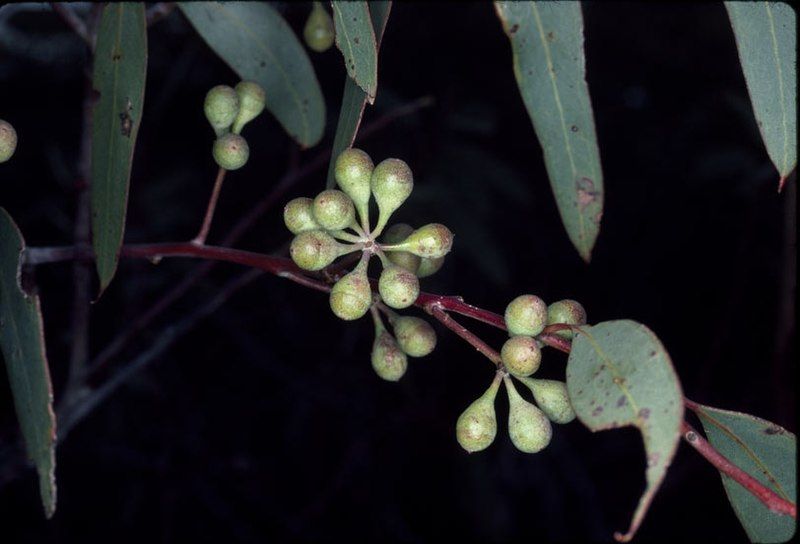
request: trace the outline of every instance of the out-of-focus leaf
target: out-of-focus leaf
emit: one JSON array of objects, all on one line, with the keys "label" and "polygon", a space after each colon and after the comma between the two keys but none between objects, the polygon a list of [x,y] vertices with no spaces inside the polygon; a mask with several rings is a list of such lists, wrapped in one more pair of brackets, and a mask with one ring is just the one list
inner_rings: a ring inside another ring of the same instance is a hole
[{"label": "out-of-focus leaf", "polygon": [[619,320],[583,327],[574,340],[567,364],[566,378],[569,397],[580,421],[594,432],[626,426],[637,426],[643,437],[647,460],[646,477],[647,485],[634,514],[629,530],[625,534],[615,533],[617,541],[629,541],[637,531],[669,467],[678,445],[684,408],[681,388],[668,354],[658,338],[644,325],[628,320]]},{"label": "out-of-focus leaf", "polygon": [[38,296],[26,294],[20,287],[20,259],[25,246],[21,233],[5,209],[0,207],[0,346],[7,371],[15,407],[27,453],[38,471],[40,493],[46,516],[50,518],[56,510],[55,449],[56,436],[52,389],[45,349],[43,325]]},{"label": "out-of-focus leaf", "polygon": [[785,180],[796,167],[797,159],[797,142],[796,43],[797,31],[795,10],[786,2],[755,2],[727,1],[725,4],[732,24],[741,63],[757,123],[770,158],[780,174],[779,191],[783,186]]},{"label": "out-of-focus leaf", "polygon": [[[327,187],[331,188],[335,186],[334,171],[335,160],[341,152],[352,146],[361,121],[368,96],[350,76],[346,77],[340,113],[332,149],[332,156],[328,172]],[[369,12],[376,42],[379,49],[391,8],[391,1],[385,0],[369,2]],[[335,6],[339,2],[333,2]]]},{"label": "out-of-focus leaf", "polygon": [[194,27],[210,47],[244,80],[251,80],[260,84],[266,91],[266,107],[277,119],[291,137],[304,147],[311,147],[319,142],[323,134],[325,122],[325,104],[315,72],[304,48],[290,27],[279,13],[266,2],[182,2],[178,5]]},{"label": "out-of-focus leaf", "polygon": [[93,88],[98,94],[93,113],[91,172],[91,198],[93,243],[101,294],[114,276],[123,239],[132,159],[142,115],[147,61],[146,21],[144,3],[124,3],[109,4],[104,7],[98,30],[93,73]]},{"label": "out-of-focus leaf", "polygon": [[332,1],[336,45],[343,55],[348,76],[356,82],[361,89],[365,92],[370,103],[374,101],[377,88],[377,45],[376,34],[372,21],[369,8],[366,1]]},{"label": "out-of-focus leaf", "polygon": [[549,2],[495,2],[496,11],[512,44],[514,73],[524,102],[543,150],[546,168],[562,220],[570,239],[584,260],[588,262],[598,234],[603,210],[603,180],[592,108],[585,76],[583,21],[579,2],[553,1]]},{"label": "out-of-focus leaf", "polygon": [[[796,438],[794,434],[773,423],[747,414],[699,405],[696,410],[711,445],[733,463],[786,500],[796,503]],[[727,475],[721,474],[727,496],[751,542],[766,543],[788,542],[796,531],[796,522],[793,518],[771,512],[764,504]]]}]

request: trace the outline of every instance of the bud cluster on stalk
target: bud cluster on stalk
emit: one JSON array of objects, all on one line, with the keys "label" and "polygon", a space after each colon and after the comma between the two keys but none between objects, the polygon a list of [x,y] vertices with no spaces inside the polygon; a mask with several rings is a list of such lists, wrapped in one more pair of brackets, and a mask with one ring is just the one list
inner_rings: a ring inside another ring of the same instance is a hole
[{"label": "bud cluster on stalk", "polygon": [[264,89],[257,83],[250,81],[241,81],[233,88],[226,85],[218,85],[214,87],[207,93],[204,104],[204,112],[217,137],[212,148],[212,154],[216,163],[225,170],[235,170],[244,166],[249,158],[249,147],[247,142],[240,134],[245,125],[260,115],[265,108],[266,98]]},{"label": "bud cluster on stalk", "polygon": [[[573,300],[563,300],[547,305],[536,295],[521,295],[506,306],[504,320],[510,336],[503,346],[500,353],[502,364],[489,388],[462,413],[456,424],[456,434],[459,444],[470,453],[486,449],[494,440],[497,430],[497,422],[494,403],[501,382],[505,385],[509,401],[508,433],[514,446],[521,451],[528,453],[537,453],[547,447],[552,437],[552,423],[565,424],[571,422],[576,416],[569,399],[565,382],[556,380],[531,378],[540,367],[542,358],[541,348],[543,344],[535,337],[542,333],[546,326],[558,324],[577,326],[586,325],[586,312],[581,304]],[[512,379],[517,380],[530,390],[535,403],[527,401],[517,390]],[[575,333],[569,327],[553,333],[570,340]]]}]

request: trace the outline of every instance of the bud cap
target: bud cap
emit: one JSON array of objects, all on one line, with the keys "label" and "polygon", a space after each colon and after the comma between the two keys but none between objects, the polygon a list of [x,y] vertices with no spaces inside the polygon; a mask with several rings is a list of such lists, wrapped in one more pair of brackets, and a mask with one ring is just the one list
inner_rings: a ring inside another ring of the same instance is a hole
[{"label": "bud cap", "polygon": [[237,93],[232,87],[225,85],[218,85],[209,90],[205,98],[204,105],[204,113],[218,137],[227,132],[235,120],[239,112],[239,98]]},{"label": "bud cap", "polygon": [[367,261],[365,260],[359,263],[354,270],[344,276],[335,283],[331,291],[329,300],[331,308],[335,315],[341,319],[348,321],[359,319],[367,313],[372,302],[372,293],[367,274]]},{"label": "bud cap", "polygon": [[537,371],[541,363],[542,353],[535,339],[529,336],[513,336],[506,341],[501,350],[501,359],[506,369],[513,375],[517,377],[529,376]]},{"label": "bud cap", "polygon": [[497,431],[497,422],[494,403],[501,380],[496,378],[484,394],[468,406],[458,419],[456,426],[456,434],[459,444],[468,452],[472,453],[486,449],[495,439]]},{"label": "bud cap", "polygon": [[515,447],[524,453],[536,453],[542,450],[549,444],[552,437],[552,427],[548,418],[539,408],[523,399],[516,390],[511,379],[506,376],[505,381],[509,399],[509,419],[508,428],[510,437]]},{"label": "bud cap", "polygon": [[266,102],[266,94],[262,86],[256,82],[248,81],[242,81],[236,85],[235,90],[239,98],[240,105],[238,114],[232,126],[232,133],[239,134],[245,125],[257,117],[264,110]]},{"label": "bud cap", "polygon": [[338,190],[332,189],[323,191],[317,195],[313,202],[313,215],[316,222],[326,230],[342,230],[353,224],[355,217],[355,210],[353,202],[349,196]]},{"label": "bud cap", "polygon": [[540,297],[533,295],[521,295],[510,302],[506,308],[505,313],[505,320],[508,330],[511,335],[520,335],[535,336],[541,333],[545,326],[547,318],[547,307]]},{"label": "bud cap", "polygon": [[417,317],[409,316],[399,316],[392,321],[392,325],[397,342],[401,349],[408,355],[414,357],[422,357],[431,353],[435,348],[437,341],[437,336],[432,326],[425,320]]},{"label": "bud cap", "polygon": [[391,264],[383,269],[379,279],[379,292],[384,302],[389,306],[396,309],[401,309],[406,308],[414,304],[419,294],[420,290],[419,282],[416,275],[404,268],[396,265]]},{"label": "bud cap", "polygon": [[0,163],[8,161],[14,154],[17,144],[18,139],[16,131],[12,125],[6,121],[0,119]]},{"label": "bud cap", "polygon": [[226,170],[236,170],[245,165],[249,157],[249,147],[245,139],[237,134],[228,133],[221,136],[216,139],[213,145],[212,154],[217,164],[222,168]]},{"label": "bud cap", "polygon": [[321,228],[319,224],[315,221],[312,210],[313,200],[306,197],[298,197],[288,202],[284,208],[284,222],[288,229],[294,234]]},{"label": "bud cap", "polygon": [[552,380],[525,378],[519,380],[530,389],[536,402],[549,419],[555,423],[564,424],[568,423],[575,419],[576,414],[569,400],[566,384],[560,381]]},{"label": "bud cap", "polygon": [[341,253],[341,245],[329,234],[321,230],[311,230],[297,234],[290,245],[290,255],[293,261],[301,268],[305,270],[315,271],[323,269],[334,261]]}]

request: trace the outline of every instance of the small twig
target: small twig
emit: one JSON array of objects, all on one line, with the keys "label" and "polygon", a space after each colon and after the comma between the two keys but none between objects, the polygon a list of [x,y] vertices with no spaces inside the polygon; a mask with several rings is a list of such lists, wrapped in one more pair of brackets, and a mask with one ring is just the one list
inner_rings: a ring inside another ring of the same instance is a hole
[{"label": "small twig", "polygon": [[475,348],[479,352],[485,356],[498,367],[502,367],[502,362],[499,353],[491,348],[491,347],[473,333],[461,325],[446,312],[443,309],[438,303],[434,302],[423,307],[427,312],[439,321],[446,327],[462,338]]},{"label": "small twig", "polygon": [[227,170],[223,168],[219,168],[216,177],[202,225],[197,235],[191,242],[198,245],[203,245],[207,237],[211,225],[221,189]]},{"label": "small twig", "polygon": [[175,2],[158,2],[146,10],[146,23],[148,27],[153,25],[171,14],[175,7]]},{"label": "small twig", "polygon": [[[796,519],[796,505],[782,498],[730,461],[718,451],[695,430],[688,422],[684,421],[681,430],[684,440],[696,450],[711,464],[721,472],[728,476],[741,485],[751,494],[764,504],[769,510],[778,514],[791,516]],[[690,404],[695,404],[687,399],[686,406],[691,408]]]},{"label": "small twig", "polygon": [[71,6],[67,3],[63,3],[51,2],[50,5],[54,12],[69,26],[71,30],[83,40],[92,50],[94,46],[94,41],[84,21],[73,11]]}]

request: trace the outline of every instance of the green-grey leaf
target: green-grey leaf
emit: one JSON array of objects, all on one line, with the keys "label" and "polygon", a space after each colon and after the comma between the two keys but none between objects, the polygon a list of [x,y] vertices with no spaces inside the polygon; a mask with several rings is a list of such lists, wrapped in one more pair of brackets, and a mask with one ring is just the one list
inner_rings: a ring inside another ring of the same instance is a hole
[{"label": "green-grey leaf", "polygon": [[[251,80],[260,84],[266,91],[266,107],[277,119],[291,137],[304,147],[311,147],[319,142],[323,134],[325,122],[325,104],[316,74],[304,48],[288,24],[274,8],[265,2],[180,2],[179,7],[209,46],[244,80]],[[202,105],[198,105],[198,115],[202,110]]]},{"label": "green-grey leaf", "polygon": [[93,112],[91,173],[91,197],[93,244],[100,284],[100,293],[104,291],[114,276],[123,239],[132,159],[142,115],[147,59],[146,23],[144,3],[123,3],[105,5],[98,30],[94,63],[93,86],[98,95]]},{"label": "green-grey leaf", "polygon": [[512,44],[514,73],[524,102],[543,150],[546,168],[562,220],[570,239],[583,259],[588,262],[598,234],[603,210],[603,180],[592,108],[585,76],[583,24],[580,2],[563,1],[541,2],[513,2],[495,2],[495,9]]},{"label": "green-grey leaf", "polygon": [[796,13],[787,2],[757,2],[727,1],[725,4],[732,24],[741,63],[756,119],[769,156],[780,174],[779,189],[796,166],[797,161],[796,88]]},{"label": "green-grey leaf", "polygon": [[[327,178],[327,187],[331,188],[335,186],[334,171],[335,160],[341,152],[353,145],[363,114],[367,99],[367,95],[349,76],[345,78],[345,83],[340,114],[332,148],[332,155]],[[391,8],[391,1],[383,0],[370,2],[369,11],[377,43],[379,48]]]},{"label": "green-grey leaf", "polygon": [[[786,500],[796,503],[796,438],[794,434],[768,421],[747,414],[700,405],[696,411],[710,443],[731,462]],[[721,474],[726,493],[735,512],[751,541],[761,543],[773,543],[790,541],[795,532],[796,522],[793,518],[771,512],[765,505],[728,476]]]},{"label": "green-grey leaf", "polygon": [[43,326],[38,296],[26,294],[19,285],[21,256],[25,246],[21,233],[4,208],[0,207],[0,347],[4,359],[16,411],[28,456],[35,464],[39,477],[40,493],[46,515],[49,519],[56,510],[55,447],[56,436],[52,389],[45,349]]},{"label": "green-grey leaf", "polygon": [[620,541],[629,541],[638,529],[675,453],[679,440],[684,407],[681,387],[667,352],[653,332],[643,325],[629,320],[601,322],[595,326],[583,327],[574,340],[567,364],[566,378],[569,397],[580,421],[593,431],[629,426],[637,426],[643,437],[647,462],[645,491],[641,497],[627,533],[614,535]]},{"label": "green-grey leaf", "polygon": [[371,104],[374,100],[377,88],[377,40],[369,9],[366,1],[332,1],[336,45],[343,55],[346,69],[348,74],[367,95],[367,99]]}]

